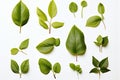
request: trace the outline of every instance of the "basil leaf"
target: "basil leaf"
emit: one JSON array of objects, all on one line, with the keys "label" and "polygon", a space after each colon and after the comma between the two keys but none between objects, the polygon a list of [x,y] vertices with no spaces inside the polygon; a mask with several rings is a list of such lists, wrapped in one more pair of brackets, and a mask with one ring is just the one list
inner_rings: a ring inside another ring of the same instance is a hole
[{"label": "basil leaf", "polygon": [[12,19],[14,23],[20,27],[20,30],[22,26],[23,26],[28,22],[29,18],[29,11],[26,5],[21,1],[14,7],[14,8],[12,12]]},{"label": "basil leaf", "polygon": [[101,44],[102,46],[102,43],[103,39],[101,35],[100,34],[97,38],[97,42]]},{"label": "basil leaf", "polygon": [[71,63],[69,65],[71,69],[75,71],[76,69],[76,68],[75,64]]},{"label": "basil leaf", "polygon": [[108,41],[108,36],[104,37],[103,36],[102,46],[106,47],[108,45],[109,39]]},{"label": "basil leaf", "polygon": [[21,50],[28,48],[29,43],[29,39],[25,39],[27,40],[22,41],[19,47],[20,51]]},{"label": "basil leaf", "polygon": [[109,72],[110,70],[106,68],[102,68],[99,70],[103,73]]},{"label": "basil leaf", "polygon": [[53,1],[55,0],[51,0],[51,1],[48,8],[48,12],[50,17],[52,18],[56,16],[57,12],[57,7],[55,2]]},{"label": "basil leaf", "polygon": [[15,60],[11,60],[11,69],[14,73],[18,73],[19,75],[19,66]]},{"label": "basil leaf", "polygon": [[77,65],[76,64],[75,69],[78,73],[82,73],[82,68],[81,70],[80,65]]},{"label": "basil leaf", "polygon": [[25,74],[26,73],[28,73],[29,69],[29,60],[28,59],[24,61],[23,61],[21,65],[21,72]]},{"label": "basil leaf", "polygon": [[69,8],[70,12],[74,13],[77,12],[78,8],[77,4],[75,2],[71,2],[69,6]]},{"label": "basil leaf", "polygon": [[89,72],[92,73],[99,73],[100,71],[98,70],[100,69],[94,68]]},{"label": "basil leaf", "polygon": [[99,65],[100,68],[107,68],[108,66],[108,58],[109,57],[105,58],[102,60],[101,61]]},{"label": "basil leaf", "polygon": [[97,16],[93,16],[89,18],[88,19],[86,25],[87,27],[91,27],[95,28],[96,27],[100,24],[101,20],[101,17]]},{"label": "basil leaf", "polygon": [[53,22],[52,24],[53,28],[59,28],[64,26],[64,23],[62,22]]},{"label": "basil leaf", "polygon": [[105,10],[104,5],[101,3],[99,3],[98,7],[98,11],[100,14],[104,14]]},{"label": "basil leaf", "polygon": [[40,9],[37,7],[37,14],[40,19],[40,20],[47,21],[47,17],[45,13]]},{"label": "basil leaf", "polygon": [[44,29],[48,29],[48,25],[44,22],[46,21],[42,21],[44,20],[39,19],[39,23]]},{"label": "basil leaf", "polygon": [[16,48],[12,48],[11,51],[11,55],[15,55],[20,51]]},{"label": "basil leaf", "polygon": [[93,55],[92,57],[92,63],[95,67],[99,67],[99,62]]},{"label": "basil leaf", "polygon": [[53,71],[56,73],[60,73],[61,69],[61,65],[59,63],[55,63],[53,67]]},{"label": "basil leaf", "polygon": [[43,58],[40,58],[38,63],[39,65],[40,70],[43,74],[47,74],[51,71],[52,67],[52,64],[47,60]]},{"label": "basil leaf", "polygon": [[55,46],[59,46],[60,44],[60,39],[58,38],[56,39],[55,40]]},{"label": "basil leaf", "polygon": [[87,2],[83,0],[81,3],[82,8],[83,7],[87,7]]}]

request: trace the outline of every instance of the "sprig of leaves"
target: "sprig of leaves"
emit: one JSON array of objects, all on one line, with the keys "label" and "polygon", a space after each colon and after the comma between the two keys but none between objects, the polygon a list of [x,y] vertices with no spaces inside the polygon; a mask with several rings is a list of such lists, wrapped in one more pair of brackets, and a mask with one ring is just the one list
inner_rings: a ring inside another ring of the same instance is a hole
[{"label": "sprig of leaves", "polygon": [[54,29],[60,28],[64,26],[64,23],[62,22],[57,21],[53,22],[52,23],[52,19],[57,15],[57,8],[56,4],[54,0],[51,0],[51,1],[48,7],[48,12],[50,18],[51,18],[48,22],[48,19],[46,15],[41,9],[37,7],[37,13],[39,20],[39,24],[45,29],[49,29],[49,35],[51,32],[51,27],[56,28]]},{"label": "sprig of leaves", "polygon": [[108,41],[108,36],[103,37],[100,35],[99,35],[96,40],[96,41],[93,42],[99,47],[99,51],[102,52],[102,47],[106,47],[108,45],[109,39]]},{"label": "sprig of leaves", "polygon": [[29,70],[29,60],[27,59],[28,60],[24,60],[20,66],[18,64],[15,60],[11,60],[11,68],[12,72],[13,72],[20,75],[20,79],[22,75],[23,74],[27,74]]},{"label": "sprig of leaves", "polygon": [[53,73],[54,78],[56,79],[56,75],[58,72],[59,74],[61,70],[61,66],[57,61],[52,67],[52,65],[47,59],[41,58],[40,58],[38,62],[39,68],[42,73],[46,75],[49,74],[50,71],[54,72]]},{"label": "sprig of leaves", "polygon": [[90,72],[90,73],[94,73],[99,74],[99,78],[100,80],[100,75],[101,73],[105,73],[110,71],[108,68],[109,64],[108,59],[108,57],[104,58],[103,60],[99,61],[93,56],[92,57],[92,64],[93,64],[95,68],[93,68]]},{"label": "sprig of leaves", "polygon": [[15,55],[19,53],[17,52],[21,52],[25,54],[26,54],[23,50],[28,48],[29,43],[29,39],[26,39],[20,43],[19,48],[12,48],[11,51],[11,55]]},{"label": "sprig of leaves", "polygon": [[56,39],[52,37],[50,38],[49,38],[40,43],[36,46],[36,48],[39,52],[44,54],[48,54],[52,52],[54,48],[55,45],[56,47],[60,45],[60,40],[61,39],[57,38]]},{"label": "sprig of leaves", "polygon": [[82,10],[81,11],[81,18],[83,18],[83,10],[86,6],[87,8],[88,3],[87,5],[87,2],[85,0],[81,1]]}]

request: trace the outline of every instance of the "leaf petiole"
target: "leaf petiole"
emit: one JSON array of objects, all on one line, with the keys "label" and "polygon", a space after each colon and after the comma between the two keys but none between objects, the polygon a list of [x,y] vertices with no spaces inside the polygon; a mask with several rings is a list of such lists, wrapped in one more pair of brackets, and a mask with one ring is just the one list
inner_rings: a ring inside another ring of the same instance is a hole
[{"label": "leaf petiole", "polygon": [[102,52],[102,45],[99,46],[99,51]]},{"label": "leaf petiole", "polygon": [[22,73],[19,73],[20,78],[22,78]]},{"label": "leaf petiole", "polygon": [[52,24],[51,26],[52,19],[50,19],[49,23],[48,21],[49,25],[49,35],[51,32],[51,28]]},{"label": "leaf petiole", "polygon": [[53,70],[52,73],[53,71],[53,76],[55,80],[56,78],[56,76]]},{"label": "leaf petiole", "polygon": [[82,6],[81,14],[81,18],[83,18],[83,8]]},{"label": "leaf petiole", "polygon": [[102,18],[102,22],[104,26],[104,27],[106,31],[106,26],[103,19]]},{"label": "leaf petiole", "polygon": [[21,50],[18,51],[21,52],[26,55],[28,54]]}]

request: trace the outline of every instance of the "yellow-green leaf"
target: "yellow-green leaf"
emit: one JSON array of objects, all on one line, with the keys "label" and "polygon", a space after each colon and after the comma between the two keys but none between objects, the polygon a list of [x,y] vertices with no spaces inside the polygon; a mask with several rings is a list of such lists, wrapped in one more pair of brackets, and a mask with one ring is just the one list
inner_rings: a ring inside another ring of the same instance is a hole
[{"label": "yellow-green leaf", "polygon": [[53,22],[52,24],[53,28],[59,28],[64,26],[64,23],[62,22]]},{"label": "yellow-green leaf", "polygon": [[19,73],[19,66],[15,60],[11,60],[11,70],[15,73]]},{"label": "yellow-green leaf", "polygon": [[42,21],[44,20],[39,19],[39,23],[44,29],[48,29],[48,25],[44,22],[46,21]]},{"label": "yellow-green leaf", "polygon": [[61,65],[57,62],[58,63],[55,63],[53,67],[53,71],[56,73],[60,73],[61,69]]},{"label": "yellow-green leaf", "polygon": [[28,48],[29,43],[29,39],[25,39],[27,40],[22,41],[19,47],[20,51],[21,50]]},{"label": "yellow-green leaf", "polygon": [[11,54],[14,55],[15,55],[20,51],[16,48],[12,48],[11,50]]},{"label": "yellow-green leaf", "polygon": [[24,60],[21,65],[21,72],[25,74],[28,73],[29,69],[29,60],[27,59],[28,60]]}]

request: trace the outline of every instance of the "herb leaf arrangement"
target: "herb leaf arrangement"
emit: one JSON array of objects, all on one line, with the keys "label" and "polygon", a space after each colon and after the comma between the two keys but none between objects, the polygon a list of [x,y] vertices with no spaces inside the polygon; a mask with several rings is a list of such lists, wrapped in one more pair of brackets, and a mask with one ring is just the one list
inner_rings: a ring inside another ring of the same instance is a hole
[{"label": "herb leaf arrangement", "polygon": [[28,22],[30,14],[29,15],[29,10],[26,5],[21,1],[23,0],[20,0],[14,8],[12,12],[12,19],[14,23],[15,24],[20,27],[20,34],[21,32],[21,28]]},{"label": "herb leaf arrangement", "polygon": [[20,79],[22,76],[22,74],[27,74],[29,71],[29,60],[27,59],[28,60],[24,60],[20,66],[18,64],[15,60],[11,60],[11,68],[12,72],[13,72],[20,75]]},{"label": "herb leaf arrangement", "polygon": [[84,55],[86,51],[86,46],[84,37],[84,33],[78,28],[76,28],[78,27],[74,25],[71,29],[67,38],[66,43],[66,47],[70,54],[73,54],[71,55],[76,56],[76,60],[77,62],[77,57],[80,55]]},{"label": "herb leaf arrangement", "polygon": [[11,55],[15,55],[19,53],[17,52],[23,52],[21,53],[28,54],[23,51],[23,50],[28,48],[29,44],[29,39],[26,39],[20,43],[19,48],[13,48],[9,51],[11,51]]},{"label": "herb leaf arrangement", "polygon": [[108,68],[109,64],[108,59],[108,57],[104,58],[103,60],[99,61],[93,56],[92,57],[92,64],[93,64],[95,68],[94,68],[89,72],[92,73],[99,74],[99,80],[100,80],[100,77],[101,73],[105,73],[110,71]]},{"label": "herb leaf arrangement", "polygon": [[108,36],[103,37],[100,35],[99,35],[96,40],[95,42],[94,40],[95,45],[99,47],[99,51],[102,52],[102,47],[106,47],[108,44],[109,43]]},{"label": "herb leaf arrangement", "polygon": [[59,74],[61,70],[61,66],[57,61],[52,67],[52,65],[47,59],[41,58],[40,58],[38,62],[39,68],[42,73],[46,75],[49,74],[50,71],[54,72],[53,73],[54,78],[56,79],[56,75],[58,72]]},{"label": "herb leaf arrangement", "polygon": [[82,9],[81,12],[81,18],[83,18],[83,10],[86,6],[87,8],[88,3],[84,0],[82,1],[81,2]]},{"label": "herb leaf arrangement", "polygon": [[53,27],[55,29],[60,28],[64,26],[64,23],[62,22],[57,21],[53,22],[52,23],[53,18],[57,15],[57,6],[54,0],[50,0],[52,1],[49,3],[48,9],[48,13],[50,18],[49,22],[47,16],[46,15],[41,9],[37,7],[37,13],[39,20],[39,24],[45,29],[49,29],[49,35],[51,32],[51,27]]}]

